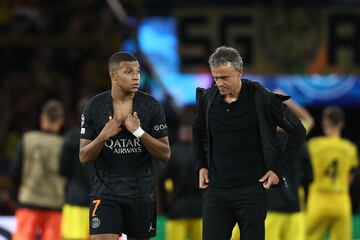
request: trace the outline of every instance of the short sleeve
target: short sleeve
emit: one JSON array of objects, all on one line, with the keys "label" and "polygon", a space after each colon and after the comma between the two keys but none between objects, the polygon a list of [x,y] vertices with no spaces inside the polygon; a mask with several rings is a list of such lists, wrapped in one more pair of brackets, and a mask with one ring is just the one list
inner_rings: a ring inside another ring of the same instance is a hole
[{"label": "short sleeve", "polygon": [[81,116],[81,120],[80,137],[82,139],[88,139],[92,140],[96,138],[95,124],[94,123],[92,112],[91,102],[88,102],[85,107],[83,112]]},{"label": "short sleeve", "polygon": [[152,113],[152,118],[150,132],[149,134],[154,137],[156,138],[160,138],[168,136],[168,128],[166,122],[165,114],[162,106],[158,102],[154,102],[154,105]]}]

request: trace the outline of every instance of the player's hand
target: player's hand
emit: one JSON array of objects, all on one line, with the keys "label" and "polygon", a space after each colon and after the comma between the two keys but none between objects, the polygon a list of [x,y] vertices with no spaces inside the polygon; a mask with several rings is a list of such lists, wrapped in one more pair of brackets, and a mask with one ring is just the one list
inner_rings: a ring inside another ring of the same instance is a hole
[{"label": "player's hand", "polygon": [[101,135],[105,138],[105,140],[111,137],[116,135],[117,134],[122,130],[121,123],[120,121],[115,118],[112,118],[110,115],[108,121],[102,130],[100,134]]},{"label": "player's hand", "polygon": [[130,132],[133,133],[140,125],[140,120],[136,112],[132,113],[134,114],[129,114],[125,117],[124,124],[125,128]]},{"label": "player's hand", "polygon": [[279,183],[279,177],[272,171],[270,170],[258,181],[263,183],[263,187],[266,189],[270,189],[271,185],[275,185]]},{"label": "player's hand", "polygon": [[208,186],[209,182],[208,173],[208,169],[204,168],[201,168],[199,171],[199,188],[202,189],[206,189]]}]

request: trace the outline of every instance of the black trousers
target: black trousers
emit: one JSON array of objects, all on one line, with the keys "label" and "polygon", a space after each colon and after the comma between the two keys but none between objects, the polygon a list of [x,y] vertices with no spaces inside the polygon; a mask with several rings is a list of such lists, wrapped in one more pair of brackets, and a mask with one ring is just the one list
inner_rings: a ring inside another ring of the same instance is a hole
[{"label": "black trousers", "polygon": [[220,189],[208,187],[203,196],[203,240],[229,240],[231,237],[232,231],[237,221],[240,228],[241,240],[264,240],[265,232],[264,222],[266,217],[267,209],[267,197],[266,188],[265,190],[259,182],[259,184],[233,189]]}]

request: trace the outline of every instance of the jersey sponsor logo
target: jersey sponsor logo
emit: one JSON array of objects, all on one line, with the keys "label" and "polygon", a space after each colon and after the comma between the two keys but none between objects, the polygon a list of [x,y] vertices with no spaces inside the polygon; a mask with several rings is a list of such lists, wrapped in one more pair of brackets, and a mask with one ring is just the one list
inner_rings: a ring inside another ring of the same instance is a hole
[{"label": "jersey sponsor logo", "polygon": [[85,130],[86,132],[85,128],[81,128],[81,129],[80,133],[83,134],[85,134]]},{"label": "jersey sponsor logo", "polygon": [[164,130],[162,129],[167,129],[167,124],[158,124],[160,125],[155,125],[154,128],[155,131]]},{"label": "jersey sponsor logo", "polygon": [[151,221],[148,232],[155,231],[155,227],[154,229],[153,224]]},{"label": "jersey sponsor logo", "polygon": [[114,154],[121,154],[138,153],[142,152],[142,147],[140,143],[140,140],[136,138],[137,139],[118,139],[114,140],[110,139],[107,139],[104,144],[105,146],[106,147],[112,150]]},{"label": "jersey sponsor logo", "polygon": [[99,227],[101,223],[100,219],[97,217],[93,217],[91,221],[91,227],[95,229]]}]

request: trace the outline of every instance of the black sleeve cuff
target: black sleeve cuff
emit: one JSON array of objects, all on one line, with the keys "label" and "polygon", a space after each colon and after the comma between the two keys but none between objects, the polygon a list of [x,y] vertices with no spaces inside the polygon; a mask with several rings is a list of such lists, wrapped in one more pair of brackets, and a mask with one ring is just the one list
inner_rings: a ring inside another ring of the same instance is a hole
[{"label": "black sleeve cuff", "polygon": [[278,163],[272,165],[270,170],[272,171],[278,176],[279,180],[278,186],[283,186],[287,187],[286,176],[287,172],[288,174],[288,169],[285,165]]},{"label": "black sleeve cuff", "polygon": [[195,162],[195,172],[198,173],[201,168],[205,168],[208,169],[207,165],[205,163]]}]

